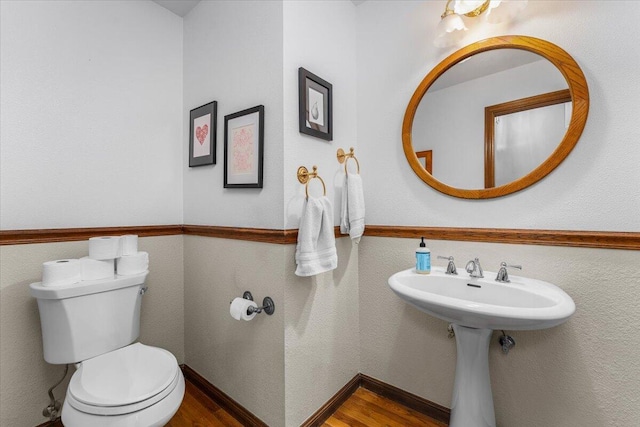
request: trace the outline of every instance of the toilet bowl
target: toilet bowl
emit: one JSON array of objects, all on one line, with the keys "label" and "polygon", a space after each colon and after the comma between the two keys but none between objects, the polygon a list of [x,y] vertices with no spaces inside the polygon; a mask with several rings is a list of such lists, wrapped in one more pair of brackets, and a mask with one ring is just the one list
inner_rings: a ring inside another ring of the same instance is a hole
[{"label": "toilet bowl", "polygon": [[62,421],[65,427],[163,427],[177,411],[183,399],[185,388],[184,378],[175,358],[171,353],[163,349],[138,343],[133,344],[92,358],[80,363],[69,384],[62,412]]}]

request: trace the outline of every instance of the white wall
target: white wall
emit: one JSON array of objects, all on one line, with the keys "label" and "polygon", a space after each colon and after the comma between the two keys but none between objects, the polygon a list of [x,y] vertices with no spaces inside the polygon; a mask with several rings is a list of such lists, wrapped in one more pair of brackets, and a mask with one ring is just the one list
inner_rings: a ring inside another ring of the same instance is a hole
[{"label": "white wall", "polygon": [[[265,186],[263,190],[222,190],[223,164],[185,169],[185,223],[282,229],[298,228],[305,189],[294,176],[299,165],[316,166],[327,184],[327,195],[334,204],[336,225],[343,171],[335,156],[338,147],[356,146],[356,98],[355,7],[350,1],[328,2],[201,2],[185,19],[185,110],[216,99],[219,103],[218,159],[222,159],[223,115],[262,103],[266,108]],[[186,237],[185,249],[186,353],[187,363],[271,426],[299,425],[322,405],[359,371],[358,323],[357,252],[346,238],[339,242],[339,269],[315,278],[299,278],[294,275],[294,245],[283,247],[258,243]],[[300,65],[332,83],[334,90],[334,141],[330,142],[300,134],[298,128],[298,69]],[[245,290],[251,290],[258,299],[270,294],[277,306],[274,317],[261,316],[250,324],[234,321],[228,314],[228,301]],[[316,181],[310,190],[312,196],[319,195],[320,185]],[[195,184],[204,178],[209,186],[200,188]],[[261,343],[261,351],[248,350]],[[315,379],[309,382],[309,371]]]},{"label": "white wall", "polygon": [[[634,24],[640,5],[632,2],[530,2],[520,23],[471,34],[466,43],[494,34],[517,33],[544,38],[566,49],[583,66],[591,93],[590,116],[583,137],[565,162],[545,180],[512,196],[487,201],[465,201],[444,196],[422,183],[409,168],[401,147],[400,128],[406,105],[419,81],[452,50],[438,51],[430,44],[444,2],[367,1],[356,8],[349,2],[203,1],[184,19],[184,45],[180,19],[150,2],[1,2],[2,142],[2,229],[179,223],[284,229],[297,227],[304,190],[295,177],[296,167],[318,165],[337,215],[343,169],[335,159],[335,149],[355,146],[364,178],[368,224],[614,230],[640,230],[640,197],[638,103],[640,87],[635,71],[640,63],[634,42],[639,31]],[[184,361],[271,425],[297,425],[351,378],[356,369],[447,406],[453,377],[453,351],[440,322],[408,307],[388,291],[385,280],[391,272],[411,266],[415,241],[366,238],[354,249],[346,238],[339,241],[339,269],[312,280],[292,276],[293,248],[190,236],[162,238],[149,248],[161,278],[150,297],[164,295],[148,306],[142,340],[172,349],[181,360],[180,316],[185,316]],[[577,300],[579,312],[566,325],[543,332],[524,332],[504,371],[523,380],[497,382],[495,396],[499,424],[518,425],[523,406],[529,419],[556,425],[573,425],[562,414],[572,414],[585,425],[630,425],[638,416],[632,403],[639,380],[635,373],[637,336],[629,326],[637,323],[638,287],[617,288],[637,281],[638,252],[441,242],[429,242],[433,251],[462,258],[481,255],[488,270],[507,254],[518,257],[533,277],[557,281]],[[44,404],[37,393],[56,376],[33,348],[36,306],[23,287],[39,274],[33,269],[54,256],[79,256],[84,249],[78,243],[2,248],[2,423],[35,425]],[[223,190],[223,116],[259,104],[266,108],[265,188],[261,190]],[[334,84],[334,142],[328,142],[297,133],[297,68],[303,66]],[[213,100],[218,100],[218,165],[187,168],[188,110]],[[230,297],[251,289],[257,299],[272,293],[279,314],[247,324],[232,321],[226,311]],[[33,125],[38,145],[33,150],[20,147],[31,139],[24,131],[32,104],[45,119]],[[16,388],[12,369],[21,376],[33,362],[37,368],[25,388]],[[170,310],[173,330],[165,338],[159,330],[169,326],[158,310]],[[593,270],[594,258],[612,267],[609,275]],[[547,361],[558,378],[538,375]],[[176,293],[184,267],[184,305]],[[311,364],[314,381],[304,383],[307,363]],[[266,353],[250,353],[255,342],[268,348]],[[505,361],[493,352],[493,373]],[[14,269],[27,253],[29,269]],[[28,50],[45,59],[34,65]],[[89,131],[101,145],[85,143]],[[551,406],[549,414],[534,413],[535,408]],[[553,383],[553,393],[536,381]],[[87,188],[98,188],[95,196],[87,197]]]},{"label": "white wall", "polygon": [[[353,145],[358,155],[356,112],[356,8],[350,0],[335,1],[284,1],[284,47],[283,51],[284,119],[284,229],[298,228],[306,189],[297,181],[296,172],[299,166],[306,166],[310,171],[315,164],[327,188],[327,196],[334,206],[334,224],[339,224],[339,212],[345,167],[337,162],[336,149],[341,148],[347,151]],[[285,426],[297,426],[308,418],[359,372],[358,275],[358,248],[347,238],[337,240],[338,256],[338,269],[308,279],[295,276],[294,245],[287,246],[285,262],[286,269],[284,294],[285,324]],[[298,119],[298,67],[302,67],[333,84],[333,141],[327,141],[300,133]],[[322,195],[322,185],[315,179],[310,182],[309,193],[312,198]],[[356,170],[351,159],[350,170]]]},{"label": "white wall", "polygon": [[[356,91],[357,87],[356,62],[356,8],[350,0],[330,1],[284,1],[284,67],[283,71],[284,91],[284,125],[285,145],[284,180],[285,228],[297,228],[306,188],[296,179],[296,172],[299,166],[304,166],[311,170],[313,165],[318,166],[318,172],[327,185],[327,195],[334,207],[334,223],[339,224],[339,205],[344,176],[344,165],[339,164],[336,158],[336,149],[341,148],[348,152],[350,147],[354,147],[358,156]],[[333,141],[328,141],[300,133],[298,119],[298,67],[302,67],[333,84]],[[309,185],[309,195],[314,196],[322,195],[322,185],[314,179]],[[349,160],[349,171],[355,171],[354,162]]]},{"label": "white wall", "polygon": [[[1,1],[0,6],[0,77],[1,89],[0,112],[0,227],[4,229],[24,229],[115,226],[182,223],[182,19],[150,1]],[[85,256],[89,247],[83,242],[2,246],[0,256],[1,327],[0,338],[0,425],[27,426],[43,424],[42,410],[50,403],[46,390],[58,380],[63,371],[61,366],[47,364],[43,359],[39,316],[36,301],[29,295],[28,284],[40,280],[42,262],[54,259]],[[184,325],[182,236],[140,238],[140,248],[150,253],[149,289],[141,314],[141,342],[169,349],[181,364],[184,360]],[[67,382],[56,388],[55,395],[62,402]]]},{"label": "white wall", "polygon": [[0,177],[1,205],[0,228],[7,229],[53,228],[182,223],[182,148],[182,19],[155,4],[145,1],[27,1],[1,1],[0,23],[1,39],[0,67],[2,94],[0,105],[1,126]]},{"label": "white wall", "polygon": [[[201,1],[184,19],[184,110],[182,114],[184,121],[183,141],[188,141],[189,129],[189,111],[213,100],[218,101],[217,164],[190,168],[187,161],[183,162],[184,188],[184,223],[189,224],[282,229],[283,207],[283,83],[282,79],[283,17],[283,4],[278,1]],[[264,168],[263,189],[224,189],[223,161],[224,149],[224,116],[258,105],[265,106]],[[188,160],[188,143],[181,147],[184,157]]]},{"label": "white wall", "polygon": [[365,194],[367,206],[367,223],[373,224],[627,231],[640,231],[640,176],[637,172],[640,161],[640,125],[637,120],[640,91],[637,73],[630,71],[640,67],[640,58],[635,41],[639,35],[635,19],[640,13],[640,2],[571,1],[530,1],[520,20],[509,26],[484,26],[482,31],[472,30],[463,45],[498,34],[523,34],[545,39],[560,46],[573,56],[585,73],[590,91],[590,110],[585,130],[578,144],[563,163],[541,182],[510,196],[491,200],[469,201],[445,196],[423,183],[411,170],[402,150],[401,125],[407,104],[418,84],[432,68],[455,49],[437,50],[432,43],[434,32],[445,2],[410,1],[406,2],[368,1],[358,7],[358,135],[364,178],[368,188],[376,188],[378,192]]},{"label": "white wall", "polygon": [[[191,168],[184,162],[184,217],[187,224],[283,229],[283,59],[283,3],[274,1],[201,1],[184,19],[184,140],[189,138],[189,110],[214,100],[218,101],[217,164]],[[185,236],[185,345],[186,363],[266,423],[275,426],[284,426],[284,315],[284,247],[280,245]],[[259,105],[265,106],[264,169],[264,189],[224,189],[224,116]],[[245,290],[251,291],[257,302],[270,295],[277,307],[273,317],[261,314],[250,323],[236,321],[229,314],[229,301],[242,295]],[[182,147],[188,159],[188,145]]]},{"label": "white wall", "polygon": [[[441,51],[432,47],[433,34],[445,2],[367,2],[358,6],[358,134],[364,180],[368,188],[376,188],[376,194],[366,193],[367,224],[626,231],[640,231],[640,144],[640,126],[638,122],[640,86],[636,71],[640,66],[640,54],[635,42],[640,36],[634,17],[640,15],[640,3],[603,1],[531,1],[519,22],[480,31],[472,29],[464,45],[489,36],[501,34],[524,34],[548,40],[569,52],[583,69],[589,85],[591,106],[583,137],[565,161],[543,181],[518,193],[497,199],[480,201],[456,199],[436,192],[417,178],[406,161],[401,145],[401,124],[409,98],[428,71],[455,49]],[[455,256],[460,269],[469,258],[480,257],[486,270],[495,272],[501,260],[524,265],[523,275],[556,283],[575,299],[578,311],[567,323],[549,330],[513,332],[518,346],[505,358],[494,343],[489,351],[497,425],[521,427],[539,425],[570,426],[635,425],[640,415],[636,397],[640,384],[637,331],[632,327],[640,322],[637,306],[640,299],[640,252],[630,251],[444,241],[428,241],[433,255]],[[389,290],[386,280],[392,273],[413,266],[416,240],[365,237],[360,245],[359,265],[361,372],[436,402],[450,407],[455,365],[455,342],[447,339],[446,323],[408,306]]]}]

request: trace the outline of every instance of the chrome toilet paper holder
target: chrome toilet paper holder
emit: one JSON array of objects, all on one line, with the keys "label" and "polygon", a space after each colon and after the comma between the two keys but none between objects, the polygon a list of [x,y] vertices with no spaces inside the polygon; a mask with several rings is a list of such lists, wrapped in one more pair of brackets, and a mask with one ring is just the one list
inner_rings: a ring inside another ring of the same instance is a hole
[{"label": "chrome toilet paper holder", "polygon": [[[263,299],[262,306],[255,308],[251,306],[247,309],[247,314],[250,315],[254,313],[254,312],[259,314],[263,311],[268,315],[272,315],[275,310],[275,305],[272,299],[268,296]],[[253,301],[253,297],[250,291],[245,291],[243,294],[243,298],[249,300]]]}]

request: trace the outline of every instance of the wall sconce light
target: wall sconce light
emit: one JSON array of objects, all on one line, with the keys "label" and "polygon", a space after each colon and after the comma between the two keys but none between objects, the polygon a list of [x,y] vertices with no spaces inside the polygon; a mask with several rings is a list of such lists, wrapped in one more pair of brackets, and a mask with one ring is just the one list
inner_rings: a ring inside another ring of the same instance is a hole
[{"label": "wall sconce light", "polygon": [[486,21],[494,24],[506,22],[512,19],[526,7],[527,0],[448,0],[436,31],[435,45],[442,48],[457,44],[464,36],[467,29],[462,16],[472,18],[483,17]]}]

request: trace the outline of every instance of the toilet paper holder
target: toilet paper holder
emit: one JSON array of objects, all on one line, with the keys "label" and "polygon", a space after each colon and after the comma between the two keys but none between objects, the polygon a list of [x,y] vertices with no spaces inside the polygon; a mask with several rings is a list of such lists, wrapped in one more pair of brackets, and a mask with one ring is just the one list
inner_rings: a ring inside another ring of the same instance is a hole
[{"label": "toilet paper holder", "polygon": [[[258,308],[250,307],[247,310],[247,314],[260,313],[263,311],[268,315],[272,315],[275,310],[275,305],[272,299],[268,296],[263,299],[262,306],[256,307]],[[250,291],[245,291],[243,294],[243,298],[249,300],[253,301],[253,297]]]}]

